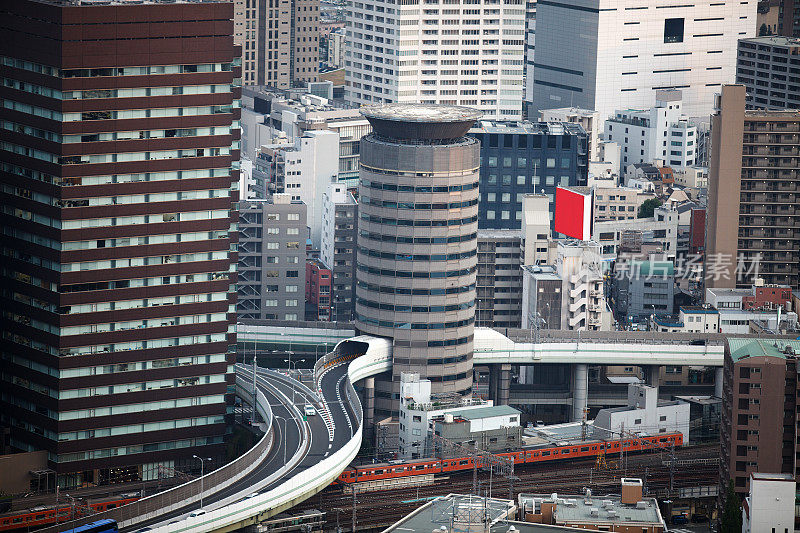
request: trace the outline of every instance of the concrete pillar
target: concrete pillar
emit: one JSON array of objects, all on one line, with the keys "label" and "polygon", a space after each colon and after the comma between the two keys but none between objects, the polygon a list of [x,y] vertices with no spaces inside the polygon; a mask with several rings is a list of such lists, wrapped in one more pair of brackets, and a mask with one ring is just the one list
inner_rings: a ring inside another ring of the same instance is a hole
[{"label": "concrete pillar", "polygon": [[500,364],[498,369],[497,390],[497,395],[495,398],[496,405],[509,405],[510,389],[510,382],[511,364]]},{"label": "concrete pillar", "polygon": [[497,402],[498,398],[498,392],[499,372],[498,365],[494,364],[488,365],[489,371],[489,388],[488,392],[489,398]]},{"label": "concrete pillar", "polygon": [[573,364],[573,389],[572,393],[573,401],[573,410],[572,421],[582,421],[584,418],[584,413],[588,403],[588,364]]},{"label": "concrete pillar", "polygon": [[660,371],[660,365],[647,365],[643,367],[645,383],[654,387],[659,385]]},{"label": "concrete pillar", "polygon": [[373,431],[374,423],[375,395],[375,377],[369,377],[364,380],[364,426],[365,436],[371,435]]},{"label": "concrete pillar", "polygon": [[715,394],[714,392],[715,397],[722,398],[723,394],[724,372],[724,367],[716,367],[715,370]]}]

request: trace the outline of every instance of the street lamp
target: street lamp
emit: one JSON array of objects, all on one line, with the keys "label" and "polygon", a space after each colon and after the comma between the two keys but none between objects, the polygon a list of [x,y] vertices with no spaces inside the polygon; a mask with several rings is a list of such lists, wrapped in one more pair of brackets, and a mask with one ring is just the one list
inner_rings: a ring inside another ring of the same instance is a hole
[{"label": "street lamp", "polygon": [[[289,352],[290,358],[283,361],[288,363],[288,371],[290,380],[292,384],[292,402],[295,406],[295,391],[294,382],[291,375],[292,365],[291,356],[292,352]],[[297,364],[305,361],[305,359],[301,359],[294,362],[294,367],[297,371]]]},{"label": "street lamp", "polygon": [[273,415],[273,418],[283,420],[283,431],[284,443],[283,447],[284,451],[283,458],[283,464],[286,465],[286,459],[287,437],[287,421],[284,417],[277,415]]},{"label": "street lamp", "polygon": [[203,480],[204,472],[204,463],[206,460],[211,461],[211,458],[202,458],[194,454],[193,457],[201,461],[201,476],[200,480],[201,480],[200,502],[200,506],[201,510],[203,506],[204,478]]}]

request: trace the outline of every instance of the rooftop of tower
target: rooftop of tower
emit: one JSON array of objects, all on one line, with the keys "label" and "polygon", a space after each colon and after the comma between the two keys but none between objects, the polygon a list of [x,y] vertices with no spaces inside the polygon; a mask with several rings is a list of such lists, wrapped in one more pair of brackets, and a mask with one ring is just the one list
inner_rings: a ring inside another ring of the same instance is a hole
[{"label": "rooftop of tower", "polygon": [[380,137],[388,139],[422,141],[441,141],[463,137],[482,115],[480,111],[466,107],[443,105],[407,103],[394,103],[362,107],[361,112],[369,121],[372,125],[374,133]]}]

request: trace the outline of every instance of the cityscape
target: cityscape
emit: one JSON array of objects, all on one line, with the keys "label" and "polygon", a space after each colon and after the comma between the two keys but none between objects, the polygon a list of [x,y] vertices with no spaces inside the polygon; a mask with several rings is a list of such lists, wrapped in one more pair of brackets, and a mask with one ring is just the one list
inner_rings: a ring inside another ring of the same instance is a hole
[{"label": "cityscape", "polygon": [[0,177],[2,204],[0,384],[0,533],[566,533],[590,530],[632,533],[790,533],[800,527],[800,0],[116,0],[0,0]]}]

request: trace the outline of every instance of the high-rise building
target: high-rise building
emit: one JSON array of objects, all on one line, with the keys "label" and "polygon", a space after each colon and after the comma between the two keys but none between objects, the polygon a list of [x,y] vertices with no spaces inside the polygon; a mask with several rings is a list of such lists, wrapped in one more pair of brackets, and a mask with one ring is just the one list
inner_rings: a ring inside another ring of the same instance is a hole
[{"label": "high-rise building", "polygon": [[481,144],[481,170],[479,222],[480,229],[520,229],[522,218],[522,199],[525,194],[534,193],[546,194],[550,198],[551,220],[555,203],[554,197],[557,186],[569,186],[586,185],[588,173],[587,134],[579,124],[569,123],[524,122],[516,123],[482,121],[469,130],[469,135],[479,140]]},{"label": "high-rise building", "polygon": [[706,287],[749,287],[759,276],[768,284],[786,284],[797,290],[800,286],[800,172],[800,158],[796,155],[800,145],[800,111],[745,111],[745,87],[740,85],[724,85],[717,106],[719,111],[712,116],[712,149],[709,176],[709,193],[706,238]]},{"label": "high-rise building", "polygon": [[235,43],[242,48],[243,81],[245,85],[268,85],[280,88],[289,88],[317,80],[319,59],[319,0],[234,0]]},{"label": "high-rise building", "polygon": [[748,108],[771,109],[776,110],[800,108],[800,55],[800,38],[770,36],[738,40],[737,70],[736,83],[744,85],[747,93],[746,104]]},{"label": "high-rise building", "polygon": [[238,319],[261,319],[302,320],[305,315],[306,241],[308,237],[307,222],[307,206],[301,201],[291,201],[288,194],[276,194],[272,199],[242,201],[239,205],[239,246],[238,250],[237,315]]},{"label": "high-rise building", "polygon": [[747,0],[736,3],[686,3],[677,5],[666,0],[577,0],[570,2],[541,2],[537,4],[533,107],[535,111],[556,107],[574,106],[598,111],[603,118],[610,116],[618,109],[643,109],[652,105],[656,91],[662,89],[680,89],[684,94],[684,113],[691,117],[706,116],[712,112],[714,95],[722,84],[734,82],[736,66],[736,39],[755,36],[756,0]]},{"label": "high-rise building", "polygon": [[156,478],[161,471],[200,469],[192,454],[215,458],[209,466],[218,466],[225,456],[226,412],[233,382],[236,261],[236,211],[231,209],[238,196],[240,54],[233,42],[233,5],[225,2],[67,2],[43,0],[17,0],[3,5],[2,73],[0,118],[3,246],[2,263],[2,375],[1,424],[11,428],[11,446],[18,450],[44,449],[61,487]]},{"label": "high-rise building", "polygon": [[736,492],[741,496],[747,494],[750,473],[767,472],[797,474],[800,463],[795,454],[800,418],[797,410],[799,396],[797,358],[800,353],[800,342],[781,339],[731,338],[726,341],[723,377],[720,480],[723,487],[733,480]]},{"label": "high-rise building", "polygon": [[522,288],[523,239],[521,230],[478,230],[478,258],[476,326],[498,328],[519,328],[521,324]]},{"label": "high-rise building", "polygon": [[323,197],[322,208],[323,212],[322,217],[323,221],[320,254],[320,259],[332,271],[331,316],[332,321],[348,322],[353,320],[355,301],[356,271],[356,255],[358,220],[358,205],[352,193],[348,191],[343,183],[332,183]]},{"label": "high-rise building", "polygon": [[359,190],[359,207],[356,304],[356,329],[362,333],[391,338],[393,346],[393,381],[376,380],[376,412],[385,415],[396,413],[401,372],[415,372],[430,380],[434,393],[452,393],[470,397],[473,382],[472,361],[476,290],[478,187],[480,150],[478,140],[464,135],[481,114],[470,108],[416,104],[390,104],[366,108],[363,112],[372,124],[373,132],[361,140],[361,182]]},{"label": "high-rise building", "polygon": [[434,4],[413,0],[400,5],[391,0],[380,0],[373,2],[355,1],[347,7],[347,39],[345,55],[345,97],[348,102],[359,105],[391,102],[458,105],[476,108],[486,117],[501,120],[518,120],[522,118],[525,23],[525,0],[470,0],[462,4]]},{"label": "high-rise building", "polygon": [[[525,68],[524,97],[524,105],[526,109],[533,103],[533,86],[535,58],[535,42],[536,20],[536,10],[537,0],[526,0],[525,30],[525,48],[524,52]],[[526,114],[525,118],[530,118],[530,114]]]}]

